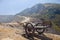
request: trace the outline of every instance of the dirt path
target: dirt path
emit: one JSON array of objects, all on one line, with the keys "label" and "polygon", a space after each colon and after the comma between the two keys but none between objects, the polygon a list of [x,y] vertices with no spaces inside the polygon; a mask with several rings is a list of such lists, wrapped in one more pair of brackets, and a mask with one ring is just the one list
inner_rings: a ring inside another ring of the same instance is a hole
[{"label": "dirt path", "polygon": [[23,16],[25,19],[20,22],[22,23],[30,21],[30,17],[27,17]]}]

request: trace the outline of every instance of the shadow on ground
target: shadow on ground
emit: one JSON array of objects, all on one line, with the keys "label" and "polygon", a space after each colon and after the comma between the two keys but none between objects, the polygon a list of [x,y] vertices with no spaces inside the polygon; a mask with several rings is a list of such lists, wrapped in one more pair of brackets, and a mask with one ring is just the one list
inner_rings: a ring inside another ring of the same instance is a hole
[{"label": "shadow on ground", "polygon": [[[23,34],[22,36],[30,40],[52,40],[52,38],[45,37],[47,36],[43,34],[41,35],[34,34],[32,37],[31,33],[28,37],[26,34]],[[33,38],[35,37],[39,39],[37,39]]]}]

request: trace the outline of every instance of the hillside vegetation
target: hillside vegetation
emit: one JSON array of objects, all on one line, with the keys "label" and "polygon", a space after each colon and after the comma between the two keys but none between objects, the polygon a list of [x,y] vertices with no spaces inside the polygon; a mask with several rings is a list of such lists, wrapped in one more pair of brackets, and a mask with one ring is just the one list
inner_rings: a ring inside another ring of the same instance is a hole
[{"label": "hillside vegetation", "polygon": [[[51,20],[55,25],[56,28],[58,29],[60,29],[60,4],[57,4],[48,3],[44,4],[37,4],[30,8],[28,8],[17,14],[17,15],[28,16],[40,19],[41,18],[43,18],[47,20]],[[57,26],[58,27],[56,27],[56,26]]]}]

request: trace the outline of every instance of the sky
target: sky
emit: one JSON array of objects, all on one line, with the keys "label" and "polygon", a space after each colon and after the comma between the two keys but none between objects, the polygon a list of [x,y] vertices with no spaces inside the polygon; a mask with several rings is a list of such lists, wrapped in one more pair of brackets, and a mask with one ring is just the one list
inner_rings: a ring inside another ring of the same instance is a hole
[{"label": "sky", "polygon": [[40,3],[60,3],[60,0],[0,0],[0,15],[14,15],[18,13],[27,8],[33,7],[32,6],[37,4]]}]

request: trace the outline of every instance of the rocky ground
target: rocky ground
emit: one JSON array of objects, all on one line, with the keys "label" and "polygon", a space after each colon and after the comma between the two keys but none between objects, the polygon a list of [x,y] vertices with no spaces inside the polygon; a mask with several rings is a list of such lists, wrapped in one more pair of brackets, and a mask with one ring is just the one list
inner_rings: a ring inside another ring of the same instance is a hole
[{"label": "rocky ground", "polygon": [[[24,30],[23,32],[24,28],[23,30],[22,27],[20,29],[16,28],[14,28],[7,26],[0,25],[0,40],[32,40],[34,39],[31,39],[27,37],[24,35]],[[35,33],[34,40],[35,40],[60,40],[60,35],[55,34],[51,33],[45,33],[41,35],[36,35]]]},{"label": "rocky ground", "polygon": [[[56,34],[58,33],[54,31],[56,30],[50,29],[49,28],[48,32],[45,32],[41,35],[34,34],[34,36],[29,35],[32,37],[27,37],[22,26],[19,24],[13,23],[15,24],[11,23],[6,23],[8,24],[4,23],[2,24],[0,24],[0,40],[60,40],[60,35]],[[25,20],[22,21],[22,23],[28,21],[30,21],[30,18],[25,17]],[[9,26],[9,24],[10,24],[10,25]]]}]

